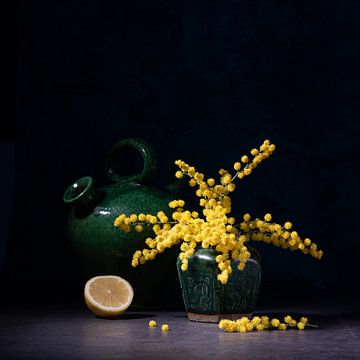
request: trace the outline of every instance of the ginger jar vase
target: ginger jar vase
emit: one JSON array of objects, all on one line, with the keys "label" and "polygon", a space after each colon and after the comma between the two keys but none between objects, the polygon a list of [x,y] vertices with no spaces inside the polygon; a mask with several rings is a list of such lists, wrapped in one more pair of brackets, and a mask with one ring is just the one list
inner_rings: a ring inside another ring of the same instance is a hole
[{"label": "ginger jar vase", "polygon": [[216,279],[219,272],[215,258],[219,254],[213,249],[209,248],[205,249],[201,248],[196,251],[188,260],[188,268],[185,272],[181,270],[181,260],[177,258],[177,267],[184,304],[190,321],[217,322],[223,318],[236,319],[242,316],[251,316],[255,308],[261,280],[261,275],[260,258],[257,252],[253,248],[251,251],[252,256],[248,261],[244,270],[237,270],[238,260],[232,262],[232,271],[227,284],[223,285]]}]

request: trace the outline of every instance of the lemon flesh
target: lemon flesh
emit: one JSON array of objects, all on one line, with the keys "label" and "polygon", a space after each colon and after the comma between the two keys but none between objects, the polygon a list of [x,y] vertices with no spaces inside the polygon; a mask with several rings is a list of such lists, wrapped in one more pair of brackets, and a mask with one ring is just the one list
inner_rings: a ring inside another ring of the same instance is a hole
[{"label": "lemon flesh", "polygon": [[104,276],[96,276],[87,281],[84,290],[85,301],[88,307],[93,314],[100,317],[115,317],[123,313],[128,309],[132,302],[134,294],[133,290],[128,281],[118,276],[108,275]]}]

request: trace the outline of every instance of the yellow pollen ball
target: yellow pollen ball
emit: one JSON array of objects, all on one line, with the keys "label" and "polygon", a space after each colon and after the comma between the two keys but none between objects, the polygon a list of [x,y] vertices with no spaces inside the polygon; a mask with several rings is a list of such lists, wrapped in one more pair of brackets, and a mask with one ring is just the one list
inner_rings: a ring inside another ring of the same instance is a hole
[{"label": "yellow pollen ball", "polygon": [[166,332],[169,331],[169,326],[167,324],[163,324],[161,328],[162,330],[162,331]]},{"label": "yellow pollen ball", "polygon": [[183,177],[183,173],[181,171],[177,171],[175,174],[175,177],[180,179],[181,178]]},{"label": "yellow pollen ball", "polygon": [[227,187],[227,188],[229,192],[233,192],[235,190],[236,186],[234,183],[230,183],[232,184],[228,184]]},{"label": "yellow pollen ball", "polygon": [[231,176],[229,174],[225,174],[222,178],[222,183],[225,185],[229,184],[231,181]]},{"label": "yellow pollen ball", "polygon": [[196,186],[196,180],[195,179],[191,179],[189,182],[189,185],[192,187]]},{"label": "yellow pollen ball", "polygon": [[148,325],[150,326],[148,327],[156,327],[157,325],[156,321],[154,320],[150,320]]},{"label": "yellow pollen ball", "polygon": [[129,222],[134,222],[138,220],[138,218],[136,214],[132,214],[129,219],[131,221]]},{"label": "yellow pollen ball", "polygon": [[244,163],[246,163],[250,160],[249,159],[247,155],[245,155],[241,157],[241,161]]},{"label": "yellow pollen ball", "polygon": [[241,169],[241,163],[240,162],[236,162],[235,164],[234,162],[234,168],[237,172],[238,171]]},{"label": "yellow pollen ball", "polygon": [[303,250],[305,247],[306,246],[302,243],[299,243],[298,246],[299,250]]},{"label": "yellow pollen ball", "polygon": [[264,216],[264,220],[268,222],[270,222],[272,219],[272,215],[269,213],[268,213]]},{"label": "yellow pollen ball", "polygon": [[305,324],[303,322],[299,322],[298,324],[297,322],[297,326],[299,330],[303,330],[305,328]]},{"label": "yellow pollen ball", "polygon": [[250,214],[247,213],[243,215],[243,217],[244,221],[248,222],[249,221],[251,217],[250,218]]}]

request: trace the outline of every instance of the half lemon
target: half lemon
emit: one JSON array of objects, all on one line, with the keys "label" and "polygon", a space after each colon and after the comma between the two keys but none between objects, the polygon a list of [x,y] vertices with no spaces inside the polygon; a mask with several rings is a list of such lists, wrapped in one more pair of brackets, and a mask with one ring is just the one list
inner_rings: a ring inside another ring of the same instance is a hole
[{"label": "half lemon", "polygon": [[84,290],[85,301],[88,307],[96,316],[103,317],[115,317],[125,312],[131,304],[133,299],[134,293],[132,288],[128,281],[118,276],[108,275],[104,276],[96,276],[87,281]]}]

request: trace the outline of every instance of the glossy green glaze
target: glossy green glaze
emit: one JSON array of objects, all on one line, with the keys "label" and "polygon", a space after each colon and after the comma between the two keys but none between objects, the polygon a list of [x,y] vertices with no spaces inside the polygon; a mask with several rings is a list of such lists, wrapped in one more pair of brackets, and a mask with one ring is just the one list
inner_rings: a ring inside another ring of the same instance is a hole
[{"label": "glossy green glaze", "polygon": [[252,256],[248,261],[244,270],[237,270],[238,261],[233,261],[232,266],[233,271],[226,285],[223,285],[216,279],[219,272],[215,259],[217,252],[209,247],[208,249],[198,249],[190,259],[189,257],[188,270],[184,271],[181,270],[181,261],[178,257],[177,266],[185,308],[188,313],[213,315],[218,314],[245,314],[252,313],[255,308],[261,280],[261,271],[258,253],[252,251]]},{"label": "glossy green glaze", "polygon": [[[92,177],[85,177],[78,180],[67,189],[63,198],[66,203],[73,205],[68,222],[68,232],[71,243],[79,259],[84,278],[89,278],[96,275],[107,274],[117,274],[128,280],[134,288],[135,295],[134,303],[141,306],[160,306],[164,303],[171,288],[167,286],[169,281],[177,283],[175,263],[177,254],[176,249],[171,249],[167,255],[134,269],[130,266],[133,252],[146,246],[145,239],[153,234],[151,228],[145,226],[145,231],[138,233],[134,232],[124,233],[113,225],[116,217],[120,214],[147,213],[156,215],[158,211],[163,210],[168,215],[172,214],[167,203],[175,198],[174,194],[149,187],[145,185],[154,175],[156,168],[156,162],[154,152],[148,144],[138,139],[127,139],[118,142],[110,151],[106,164],[108,175],[116,183],[94,190]],[[144,161],[144,167],[141,173],[125,177],[120,174],[117,155],[126,147],[132,147],[139,151]],[[173,191],[176,186],[172,186]]]}]

